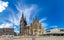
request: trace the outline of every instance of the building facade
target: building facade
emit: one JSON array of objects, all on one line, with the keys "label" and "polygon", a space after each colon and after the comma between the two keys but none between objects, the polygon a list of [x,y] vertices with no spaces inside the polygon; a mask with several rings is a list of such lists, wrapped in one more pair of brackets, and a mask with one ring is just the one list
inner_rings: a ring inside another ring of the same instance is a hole
[{"label": "building facade", "polygon": [[44,26],[43,28],[36,17],[31,24],[29,25],[31,26],[27,26],[26,17],[25,19],[23,13],[20,21],[20,34],[23,35],[42,35],[44,32]]},{"label": "building facade", "polygon": [[12,28],[0,28],[0,36],[3,35],[14,35],[14,29]]}]

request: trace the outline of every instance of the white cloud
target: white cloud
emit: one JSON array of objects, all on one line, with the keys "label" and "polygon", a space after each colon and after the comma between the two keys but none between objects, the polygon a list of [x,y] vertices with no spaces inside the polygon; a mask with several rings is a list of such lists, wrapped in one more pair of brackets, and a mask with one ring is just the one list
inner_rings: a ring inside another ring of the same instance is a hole
[{"label": "white cloud", "polygon": [[30,22],[30,20],[31,12],[32,14],[33,16],[35,14],[33,13],[32,13],[33,11],[34,9],[35,11],[35,6],[33,5],[29,8],[27,8],[23,10],[24,12],[25,17],[26,15],[27,22]]},{"label": "white cloud", "polygon": [[[35,9],[36,8],[35,5],[30,6],[32,7],[27,7],[23,9],[22,10],[20,5],[19,7],[17,6],[16,6],[18,11],[20,12],[16,14],[12,9],[7,9],[12,13],[9,15],[9,19],[8,20],[13,24],[19,26],[21,15],[22,17],[22,12],[23,12],[25,17],[26,17],[27,22],[30,23],[31,22],[30,18],[31,14]],[[34,14],[33,13],[33,15],[34,15]],[[11,18],[11,16],[12,16],[12,17]]]},{"label": "white cloud", "polygon": [[47,28],[46,27],[49,25],[46,23],[41,23],[43,27]]},{"label": "white cloud", "polygon": [[47,20],[47,18],[43,18],[39,20],[39,21],[44,28],[46,29],[46,28],[48,25],[49,24],[43,21]]},{"label": "white cloud", "polygon": [[[9,20],[12,24],[17,25],[19,25],[19,20],[20,22],[18,15],[15,15],[13,11],[12,10],[12,14],[9,16]],[[11,16],[12,16],[12,17],[11,18]]]},{"label": "white cloud", "polygon": [[46,20],[46,18],[43,18],[39,20],[40,23]]},{"label": "white cloud", "polygon": [[2,11],[6,9],[7,6],[8,8],[8,2],[5,2],[0,0],[0,12],[4,12]]},{"label": "white cloud", "polygon": [[4,23],[0,25],[0,28],[11,28],[12,26],[12,24],[10,23]]},{"label": "white cloud", "polygon": [[50,28],[58,28],[58,26],[50,26]]},{"label": "white cloud", "polygon": [[[19,13],[20,17],[21,17],[23,11],[25,17],[26,17],[27,22],[30,23],[31,20],[30,19],[31,15],[36,15],[35,14],[35,13],[31,13],[35,11],[36,12],[38,11],[36,11],[37,7],[36,5],[31,5],[30,7],[26,7],[22,9],[21,6],[16,6],[18,11],[19,11],[20,15]],[[32,16],[32,17],[33,17],[34,16]]]}]

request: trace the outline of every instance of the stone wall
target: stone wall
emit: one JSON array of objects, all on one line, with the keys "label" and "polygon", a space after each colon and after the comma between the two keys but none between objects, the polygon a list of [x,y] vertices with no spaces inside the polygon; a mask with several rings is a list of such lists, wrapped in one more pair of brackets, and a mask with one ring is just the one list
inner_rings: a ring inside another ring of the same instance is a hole
[{"label": "stone wall", "polygon": [[24,36],[26,37],[22,36],[12,36],[6,35],[8,36],[0,36],[0,40],[64,40],[64,36],[41,36],[37,37],[33,36]]}]

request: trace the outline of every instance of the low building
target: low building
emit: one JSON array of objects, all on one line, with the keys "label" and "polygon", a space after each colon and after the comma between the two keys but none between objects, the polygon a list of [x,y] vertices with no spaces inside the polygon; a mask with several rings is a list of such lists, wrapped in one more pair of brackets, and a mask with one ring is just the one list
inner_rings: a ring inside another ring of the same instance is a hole
[{"label": "low building", "polygon": [[59,33],[60,31],[60,29],[58,28],[51,28],[50,31],[50,33]]},{"label": "low building", "polygon": [[12,28],[0,28],[0,35],[14,35],[14,29]]},{"label": "low building", "polygon": [[51,31],[44,35],[48,35],[51,36],[49,35],[58,36],[63,36],[64,34],[64,29],[58,28],[52,28],[49,30]]}]

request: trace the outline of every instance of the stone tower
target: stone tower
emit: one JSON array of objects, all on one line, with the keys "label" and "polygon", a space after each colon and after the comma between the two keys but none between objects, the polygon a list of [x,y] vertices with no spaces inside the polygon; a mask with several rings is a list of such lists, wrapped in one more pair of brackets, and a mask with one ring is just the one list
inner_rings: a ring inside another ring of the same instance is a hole
[{"label": "stone tower", "polygon": [[20,20],[20,35],[25,35],[25,31],[27,23],[25,17],[24,19],[24,14],[22,12],[22,16]]}]

